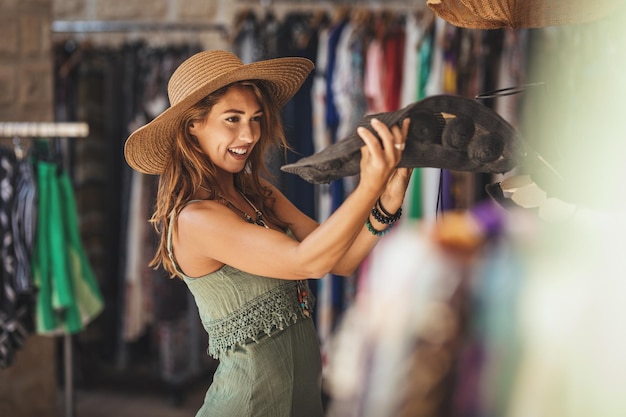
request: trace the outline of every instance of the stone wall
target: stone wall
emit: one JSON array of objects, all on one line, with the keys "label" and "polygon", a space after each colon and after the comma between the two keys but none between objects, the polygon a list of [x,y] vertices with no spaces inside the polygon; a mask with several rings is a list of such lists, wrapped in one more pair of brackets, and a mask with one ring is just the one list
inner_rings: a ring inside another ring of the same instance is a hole
[{"label": "stone wall", "polygon": [[[338,5],[351,4],[352,0],[335,0],[315,1],[299,0],[283,1],[261,0],[85,0],[53,0],[53,18],[58,21],[119,22],[144,24],[148,23],[163,24],[175,24],[180,27],[173,30],[165,25],[162,30],[157,29],[147,30],[138,27],[134,30],[110,31],[104,33],[88,32],[54,32],[54,38],[60,40],[69,37],[78,40],[86,40],[95,45],[117,45],[127,41],[141,40],[157,45],[190,42],[199,42],[205,48],[228,48],[232,25],[237,14],[243,10],[253,10],[259,17],[269,10],[279,19],[288,13],[294,11],[315,10],[324,9],[331,13],[338,9]],[[407,0],[381,0],[377,3],[366,0],[357,0],[354,4],[360,3],[371,9],[380,7],[391,8],[407,8]],[[200,24],[219,25],[226,31],[206,30],[193,30]]]},{"label": "stone wall", "polygon": [[2,11],[0,15],[0,81],[0,121],[51,121],[53,117],[52,63],[50,50],[51,40],[50,36],[51,8],[52,0],[0,0],[0,7]]},{"label": "stone wall", "polygon": [[[187,42],[198,42],[207,48],[223,48],[227,46],[228,40],[224,32],[205,28],[210,25],[220,25],[227,28],[237,7],[237,1],[174,0],[53,0],[53,15],[55,20],[67,22],[83,21],[104,23],[111,22],[128,24],[124,30],[115,29],[102,32],[96,31],[84,31],[54,32],[53,36],[56,41],[71,38],[77,40],[86,40],[95,45],[116,45],[128,41],[142,40],[155,45],[168,45]],[[200,25],[206,29],[197,30]],[[174,23],[177,28],[171,28]]]},{"label": "stone wall", "polygon": [[[0,121],[53,121],[53,65],[51,55],[51,36],[50,32],[52,0],[0,0],[0,65]],[[0,416],[33,417],[57,415],[58,403],[57,404],[55,342],[52,337],[30,336],[22,348],[18,350],[11,366],[0,371]]]}]

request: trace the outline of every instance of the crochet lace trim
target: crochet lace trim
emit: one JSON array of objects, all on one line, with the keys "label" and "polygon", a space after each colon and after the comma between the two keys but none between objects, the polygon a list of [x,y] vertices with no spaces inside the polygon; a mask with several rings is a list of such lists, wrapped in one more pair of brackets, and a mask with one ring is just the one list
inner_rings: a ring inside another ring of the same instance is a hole
[{"label": "crochet lace trim", "polygon": [[208,354],[217,359],[226,351],[253,341],[258,342],[258,338],[264,334],[269,335],[277,329],[282,330],[286,327],[297,322],[305,317],[297,297],[297,288],[295,282],[289,282],[275,288],[260,296],[248,302],[235,311],[224,318],[203,323],[209,335],[209,341]]}]

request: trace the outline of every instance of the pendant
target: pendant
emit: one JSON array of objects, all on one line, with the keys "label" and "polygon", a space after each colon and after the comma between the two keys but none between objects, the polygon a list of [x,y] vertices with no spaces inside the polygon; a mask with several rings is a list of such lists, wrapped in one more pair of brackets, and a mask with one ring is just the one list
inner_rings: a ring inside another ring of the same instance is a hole
[{"label": "pendant", "polygon": [[297,283],[297,292],[298,298],[304,317],[311,317],[310,295],[308,293],[307,287],[305,281],[299,280]]},{"label": "pendant", "polygon": [[260,226],[262,226],[267,229],[269,229],[263,218],[263,216],[261,212],[259,211],[257,211],[256,224]]}]

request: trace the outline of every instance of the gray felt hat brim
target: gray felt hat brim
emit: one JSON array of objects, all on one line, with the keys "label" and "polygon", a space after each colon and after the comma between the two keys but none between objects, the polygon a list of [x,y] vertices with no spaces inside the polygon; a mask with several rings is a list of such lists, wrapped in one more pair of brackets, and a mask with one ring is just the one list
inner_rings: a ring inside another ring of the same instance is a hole
[{"label": "gray felt hat brim", "polygon": [[[490,173],[506,173],[517,165],[521,159],[524,151],[519,133],[496,112],[476,100],[454,95],[438,95],[429,97],[411,104],[397,111],[365,116],[358,124],[371,130],[370,121],[374,116],[390,127],[397,124],[407,117],[411,118],[410,129],[399,167],[432,167],[460,171]],[[361,148],[365,142],[357,135],[355,126],[353,133],[315,154],[303,158],[294,163],[282,166],[282,171],[298,175],[305,180],[312,183],[329,183],[337,179],[358,174],[360,170]],[[461,121],[465,121],[464,131],[466,136],[462,141],[457,127]]]}]

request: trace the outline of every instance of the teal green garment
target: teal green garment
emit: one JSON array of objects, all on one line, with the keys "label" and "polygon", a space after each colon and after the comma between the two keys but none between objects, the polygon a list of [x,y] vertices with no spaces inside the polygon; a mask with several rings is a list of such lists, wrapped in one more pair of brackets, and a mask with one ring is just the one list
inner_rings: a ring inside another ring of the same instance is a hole
[{"label": "teal green garment", "polygon": [[43,214],[50,205],[49,200],[49,193],[47,168],[47,164],[38,162],[37,169],[38,209],[37,228],[37,232],[33,251],[34,255],[32,259],[32,270],[34,278],[34,284],[37,289],[37,298],[36,319],[38,333],[40,328],[46,329],[55,327],[56,322],[52,305],[52,284],[50,278],[50,264],[47,259],[48,250],[47,239],[49,231],[49,216]]},{"label": "teal green garment", "polygon": [[[418,52],[420,69],[417,89],[417,101],[426,97],[426,86],[428,82],[430,74],[431,59],[432,53],[432,34],[426,34]],[[411,196],[409,217],[412,219],[420,219],[423,215],[422,186],[422,173],[420,168],[415,168],[412,175],[411,184]]]},{"label": "teal green garment", "polygon": [[72,185],[67,173],[58,171],[56,164],[44,161],[37,161],[37,182],[39,196],[37,230],[33,262],[34,280],[38,288],[37,301],[37,334],[47,334],[78,333],[103,310],[104,304],[98,285],[81,243],[78,228],[77,213]]}]

